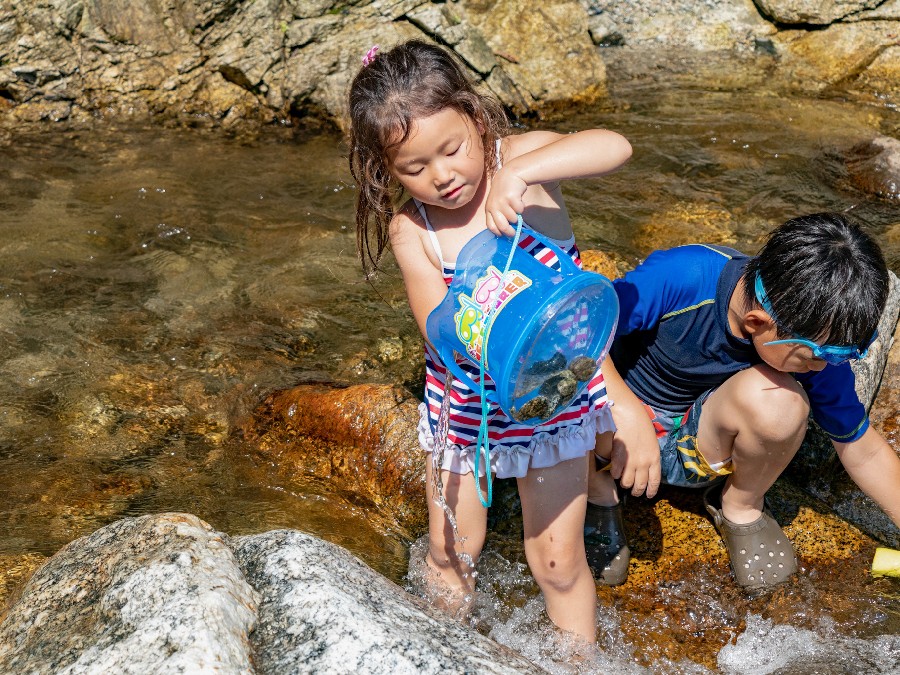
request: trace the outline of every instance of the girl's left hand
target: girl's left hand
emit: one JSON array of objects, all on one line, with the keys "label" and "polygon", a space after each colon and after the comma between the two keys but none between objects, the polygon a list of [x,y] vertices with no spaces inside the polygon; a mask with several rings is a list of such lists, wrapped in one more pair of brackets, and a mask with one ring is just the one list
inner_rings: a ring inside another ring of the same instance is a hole
[{"label": "girl's left hand", "polygon": [[525,208],[524,195],[528,187],[527,183],[520,177],[508,171],[503,167],[493,177],[490,190],[485,203],[487,229],[497,235],[515,236],[515,231],[514,225]]}]

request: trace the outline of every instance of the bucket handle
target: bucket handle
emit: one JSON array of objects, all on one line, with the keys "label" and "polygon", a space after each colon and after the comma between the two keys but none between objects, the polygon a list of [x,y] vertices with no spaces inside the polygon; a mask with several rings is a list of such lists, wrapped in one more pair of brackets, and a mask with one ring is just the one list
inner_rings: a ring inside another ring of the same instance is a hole
[{"label": "bucket handle", "polygon": [[[473,391],[479,391],[479,387],[463,369],[456,362],[454,355],[454,350],[451,348],[439,348],[438,351],[440,358],[446,367],[453,375],[457,379],[463,382]],[[485,397],[493,403],[497,403],[496,397],[492,392],[488,392]]]},{"label": "bucket handle", "polygon": [[[574,273],[583,271],[576,264],[569,255],[545,235],[529,227],[525,224],[529,231],[529,235],[533,237],[544,246],[552,250],[559,260],[561,270],[570,273]],[[518,220],[524,224],[520,215]]]}]

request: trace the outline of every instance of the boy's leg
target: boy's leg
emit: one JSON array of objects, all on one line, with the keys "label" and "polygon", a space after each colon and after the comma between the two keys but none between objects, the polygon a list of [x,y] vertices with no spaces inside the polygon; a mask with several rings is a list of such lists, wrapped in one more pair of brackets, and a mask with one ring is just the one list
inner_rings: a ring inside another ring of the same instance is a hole
[{"label": "boy's leg", "polygon": [[559,628],[573,633],[590,642],[595,641],[596,621],[596,587],[586,561],[583,537],[583,529],[587,497],[588,463],[594,459],[590,453],[587,457],[570,460],[545,469],[532,468],[524,478],[517,479],[522,507],[526,556],[533,575],[543,592],[549,617]]},{"label": "boy's leg", "polygon": [[[707,472],[730,473],[721,488],[710,488],[704,496],[706,507],[725,543],[736,582],[747,589],[769,588],[786,581],[796,570],[796,558],[789,540],[764,505],[765,493],[797,452],[806,429],[809,406],[807,397],[793,377],[764,365],[759,365],[734,375],[701,403],[696,403],[689,413],[676,452],[689,458],[683,465],[686,472],[689,465],[701,466]],[[694,429],[696,444],[692,448],[690,432]],[[720,463],[729,463],[728,467],[712,468]]]},{"label": "boy's leg", "polygon": [[762,514],[765,494],[799,449],[807,427],[809,404],[805,392],[792,376],[761,364],[735,374],[715,390],[703,404],[697,436],[697,445],[704,458],[711,464],[731,459],[731,474],[723,487],[721,502],[723,515],[733,524],[746,524],[758,520]]},{"label": "boy's leg", "polygon": [[630,555],[624,528],[623,505],[620,501],[618,487],[609,470],[613,439],[613,432],[598,434],[593,457],[589,463],[589,484],[587,509],[584,526],[584,540],[588,564],[598,584],[613,586],[624,583],[627,578]]},{"label": "boy's leg", "polygon": [[613,432],[597,434],[594,452],[595,459],[589,463],[589,480],[588,503],[604,506],[614,506],[620,502],[616,481],[611,477],[609,467],[611,460],[613,437]]},{"label": "boy's leg", "polygon": [[[482,505],[477,494],[473,474],[458,474],[443,470],[441,476],[445,500],[456,518],[459,540],[455,536],[453,528],[443,508],[436,502],[433,487],[431,455],[427,455],[426,465],[426,499],[429,517],[429,547],[426,561],[437,587],[430,589],[436,592],[437,597],[446,599],[446,609],[455,613],[466,604],[464,598],[472,593],[475,587],[474,566],[479,557],[485,541],[487,522],[487,511]],[[482,492],[486,491],[486,480],[482,477],[481,482]]]}]

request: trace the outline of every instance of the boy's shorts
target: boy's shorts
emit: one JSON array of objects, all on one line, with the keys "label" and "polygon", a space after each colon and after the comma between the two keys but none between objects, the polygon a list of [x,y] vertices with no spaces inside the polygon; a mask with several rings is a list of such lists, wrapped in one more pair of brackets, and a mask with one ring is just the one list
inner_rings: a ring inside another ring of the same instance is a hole
[{"label": "boy's shorts", "polygon": [[645,404],[646,409],[656,431],[661,455],[661,466],[662,482],[669,485],[688,487],[706,487],[723,480],[731,473],[731,459],[710,465],[698,448],[697,437],[702,406],[715,389],[710,389],[703,393],[692,405],[684,415],[679,416],[663,411],[658,411]]}]

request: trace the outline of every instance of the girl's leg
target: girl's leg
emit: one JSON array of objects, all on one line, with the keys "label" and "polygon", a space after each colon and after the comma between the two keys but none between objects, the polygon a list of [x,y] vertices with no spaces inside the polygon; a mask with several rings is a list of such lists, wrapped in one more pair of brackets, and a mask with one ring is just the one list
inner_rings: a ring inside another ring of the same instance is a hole
[{"label": "girl's leg", "polygon": [[523,515],[526,556],[533,575],[543,592],[549,617],[559,628],[574,633],[592,644],[595,640],[596,624],[596,587],[586,561],[583,533],[587,496],[588,462],[593,460],[592,454],[568,461],[546,469],[530,469],[526,476],[518,480]]},{"label": "girl's leg", "polygon": [[[456,518],[459,540],[455,536],[453,528],[445,512],[435,500],[432,476],[432,465],[430,455],[426,464],[426,499],[429,515],[429,549],[425,560],[432,573],[430,581],[435,582],[436,587],[431,589],[438,598],[446,599],[445,609],[455,613],[466,605],[465,597],[474,591],[475,580],[472,574],[474,565],[478,560],[485,540],[487,521],[487,511],[481,504],[477,494],[472,473],[456,474],[445,470],[441,472],[445,500]],[[486,491],[486,481],[482,478],[482,492]]]}]

